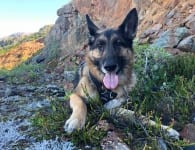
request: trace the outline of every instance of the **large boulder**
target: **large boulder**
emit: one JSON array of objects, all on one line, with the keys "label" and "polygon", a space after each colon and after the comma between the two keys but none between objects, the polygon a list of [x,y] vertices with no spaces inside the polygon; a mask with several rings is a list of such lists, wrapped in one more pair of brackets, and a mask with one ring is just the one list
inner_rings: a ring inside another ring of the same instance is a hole
[{"label": "large boulder", "polygon": [[153,45],[156,47],[163,48],[176,48],[179,42],[184,38],[190,35],[189,30],[185,27],[178,27],[172,30],[168,30],[164,32],[160,35],[160,37],[155,40]]},{"label": "large boulder", "polygon": [[181,41],[178,45],[177,48],[183,51],[190,52],[194,52],[195,54],[195,35],[191,35],[193,36],[189,36]]}]

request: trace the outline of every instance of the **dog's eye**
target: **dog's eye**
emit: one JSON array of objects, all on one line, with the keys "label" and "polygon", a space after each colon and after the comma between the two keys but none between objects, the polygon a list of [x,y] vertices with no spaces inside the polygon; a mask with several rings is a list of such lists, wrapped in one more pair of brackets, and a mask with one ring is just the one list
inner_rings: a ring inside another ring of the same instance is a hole
[{"label": "dog's eye", "polygon": [[97,44],[97,46],[99,50],[103,50],[104,48],[105,43],[103,41],[99,41]]},{"label": "dog's eye", "polygon": [[123,43],[119,40],[116,40],[114,43],[114,44],[116,47],[120,47],[122,44]]}]

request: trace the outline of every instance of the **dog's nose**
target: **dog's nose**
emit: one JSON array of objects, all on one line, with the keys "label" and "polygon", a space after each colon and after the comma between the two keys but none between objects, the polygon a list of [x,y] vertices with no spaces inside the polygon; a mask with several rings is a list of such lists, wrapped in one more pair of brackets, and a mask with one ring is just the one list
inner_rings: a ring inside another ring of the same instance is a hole
[{"label": "dog's nose", "polygon": [[118,65],[115,64],[111,65],[105,65],[104,67],[106,71],[111,72],[116,70],[117,66]]}]

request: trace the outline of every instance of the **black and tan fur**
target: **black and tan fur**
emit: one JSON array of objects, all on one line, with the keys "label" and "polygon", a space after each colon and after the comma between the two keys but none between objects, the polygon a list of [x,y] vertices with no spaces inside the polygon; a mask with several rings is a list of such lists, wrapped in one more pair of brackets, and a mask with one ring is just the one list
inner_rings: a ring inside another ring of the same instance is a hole
[{"label": "black and tan fur", "polygon": [[[136,9],[132,9],[127,15],[121,25],[117,28],[103,29],[99,29],[90,19],[88,15],[86,17],[88,27],[90,36],[89,37],[89,47],[90,49],[87,53],[85,59],[85,63],[81,65],[81,66],[78,72],[78,81],[75,88],[74,92],[70,96],[70,106],[72,109],[72,113],[70,117],[66,122],[64,128],[66,132],[71,133],[75,129],[81,129],[84,127],[87,113],[87,109],[86,102],[88,101],[86,92],[86,90],[90,97],[95,97],[98,95],[105,104],[103,105],[108,109],[112,109],[121,106],[127,99],[127,93],[134,86],[136,81],[134,72],[133,71],[134,57],[134,53],[132,45],[134,38],[136,34],[138,22],[138,17]],[[104,76],[108,73],[113,74],[118,77],[118,82],[116,87],[108,89],[104,86],[103,82]],[[150,121],[149,124],[154,125],[154,122]],[[166,125],[161,128],[168,128]]]},{"label": "black and tan fur", "polygon": [[126,99],[126,92],[130,90],[134,86],[135,82],[135,76],[132,69],[134,61],[134,55],[132,46],[133,38],[135,37],[138,23],[138,18],[136,9],[134,9],[129,12],[127,16],[119,27],[115,29],[99,29],[90,19],[88,15],[86,17],[88,27],[90,36],[89,39],[89,45],[90,49],[86,55],[85,62],[80,69],[78,73],[79,77],[79,81],[74,91],[70,96],[70,106],[72,109],[72,113],[70,117],[66,122],[64,127],[66,132],[71,132],[75,129],[81,129],[85,124],[87,109],[85,102],[87,99],[85,89],[90,96],[91,97],[99,95],[101,99],[100,90],[98,89],[106,90],[102,83],[105,72],[115,72],[118,76],[118,86],[114,89],[109,90],[109,92],[116,93],[117,96],[112,100],[106,103],[105,106],[108,109],[120,106]]}]

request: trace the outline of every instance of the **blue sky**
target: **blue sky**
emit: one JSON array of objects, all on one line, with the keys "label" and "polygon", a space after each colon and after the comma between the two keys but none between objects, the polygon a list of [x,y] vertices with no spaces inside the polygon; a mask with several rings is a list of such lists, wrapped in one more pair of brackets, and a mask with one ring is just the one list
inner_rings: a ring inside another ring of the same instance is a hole
[{"label": "blue sky", "polygon": [[26,32],[26,33],[39,31],[37,30],[43,26],[49,24],[54,24],[58,16],[57,15],[57,10],[63,6],[64,5],[70,2],[72,0],[2,0],[0,3],[0,37],[6,36],[17,32]]}]

